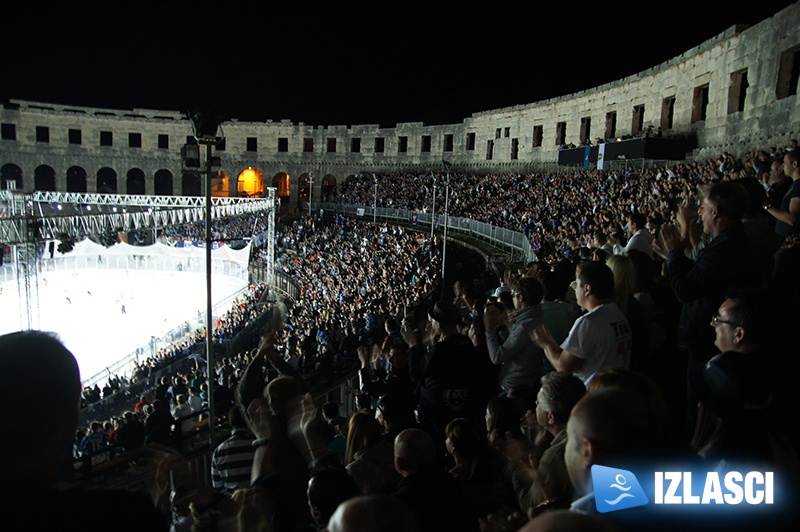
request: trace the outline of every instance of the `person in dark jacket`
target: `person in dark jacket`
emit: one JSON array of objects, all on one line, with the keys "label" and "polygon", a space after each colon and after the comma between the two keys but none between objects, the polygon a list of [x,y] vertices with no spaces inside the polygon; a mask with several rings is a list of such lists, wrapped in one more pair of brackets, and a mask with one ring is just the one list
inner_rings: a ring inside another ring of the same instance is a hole
[{"label": "person in dark jacket", "polygon": [[409,369],[412,382],[419,387],[418,421],[434,440],[439,451],[436,456],[444,457],[444,431],[447,424],[457,417],[476,417],[475,383],[479,373],[477,355],[472,341],[466,336],[458,332],[457,326],[461,320],[458,309],[451,301],[439,300],[428,312],[431,329],[431,347],[425,350],[419,330],[413,330],[408,318],[403,321],[403,337],[410,346]]},{"label": "person in dark jacket", "polygon": [[478,522],[471,522],[466,509],[466,502],[457,481],[450,474],[435,466],[434,461],[436,449],[433,441],[427,433],[419,429],[406,429],[398,435],[394,443],[395,467],[403,478],[393,496],[408,505],[423,531],[466,531],[478,529]]}]

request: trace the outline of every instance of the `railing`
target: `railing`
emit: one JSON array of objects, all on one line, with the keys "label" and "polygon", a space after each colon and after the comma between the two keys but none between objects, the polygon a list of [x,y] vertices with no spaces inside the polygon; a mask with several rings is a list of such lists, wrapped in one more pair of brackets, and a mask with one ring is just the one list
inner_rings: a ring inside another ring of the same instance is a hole
[{"label": "railing", "polygon": [[[185,372],[195,367],[195,357],[191,355],[183,358],[177,359],[170,364],[150,373],[145,380],[128,384],[125,389],[99,401],[88,405],[80,411],[79,424],[84,425],[93,420],[104,420],[111,416],[119,414],[119,409],[124,406],[132,410],[132,405],[143,395],[153,395],[157,386],[160,382],[162,377],[170,377],[180,372]],[[201,344],[204,349],[205,344]]]},{"label": "railing", "polygon": [[[148,489],[147,483],[152,473],[150,467],[131,467],[131,463],[145,456],[145,449],[124,454],[118,446],[104,448],[76,459],[74,465],[83,485],[100,485],[108,487],[135,489]],[[210,485],[210,456],[214,449],[209,441],[207,425],[198,422],[190,433],[175,433],[166,444],[179,451],[186,457],[189,471],[201,485]],[[311,393],[319,405],[332,401],[339,402],[342,412],[356,412],[355,397],[351,390],[357,387],[357,371],[358,363],[348,365],[337,372],[337,376],[329,383],[315,385],[310,381]],[[224,424],[219,424],[214,435],[215,444],[226,437]],[[100,457],[102,461],[93,462],[93,457]],[[192,417],[199,415],[202,411],[193,413]],[[180,426],[180,420],[176,420],[176,426]]]},{"label": "railing", "polygon": [[[293,277],[279,270],[275,270],[274,275],[274,286],[270,288],[282,293],[283,294],[293,300],[297,300],[300,295],[300,288]],[[261,283],[267,282],[267,269],[265,264],[255,262],[252,266],[252,272],[255,280]]]},{"label": "railing", "polygon": [[431,225],[441,230],[447,220],[448,231],[496,246],[508,249],[514,255],[519,253],[525,262],[537,259],[535,253],[531,248],[529,239],[522,233],[466,218],[438,214],[434,215],[426,212],[380,207],[374,212],[372,206],[347,205],[331,203],[323,203],[321,208],[327,212],[332,212],[363,220],[369,222],[374,218],[382,222],[388,222],[396,225],[417,226],[425,228],[430,232]]}]

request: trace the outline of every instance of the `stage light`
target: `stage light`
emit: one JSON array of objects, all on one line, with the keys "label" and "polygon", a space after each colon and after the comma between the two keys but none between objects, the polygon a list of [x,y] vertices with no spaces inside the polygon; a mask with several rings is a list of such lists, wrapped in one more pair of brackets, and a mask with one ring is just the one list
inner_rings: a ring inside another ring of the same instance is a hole
[{"label": "stage light", "polygon": [[196,111],[189,116],[193,126],[195,135],[198,140],[203,139],[216,139],[219,126],[223,120],[221,117],[214,115]]}]

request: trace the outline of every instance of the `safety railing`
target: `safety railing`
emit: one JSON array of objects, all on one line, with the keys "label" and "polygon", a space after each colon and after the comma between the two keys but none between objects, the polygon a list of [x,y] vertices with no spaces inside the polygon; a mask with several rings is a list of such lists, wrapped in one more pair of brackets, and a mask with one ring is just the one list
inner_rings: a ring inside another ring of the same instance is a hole
[{"label": "safety railing", "polygon": [[440,231],[444,228],[446,220],[448,232],[506,249],[513,255],[518,255],[525,261],[536,260],[535,252],[531,247],[529,239],[522,233],[467,218],[417,211],[379,207],[375,209],[371,206],[348,205],[331,203],[322,203],[322,210],[329,213],[335,213],[369,222],[373,220],[399,225],[417,227],[431,231],[431,226]]}]

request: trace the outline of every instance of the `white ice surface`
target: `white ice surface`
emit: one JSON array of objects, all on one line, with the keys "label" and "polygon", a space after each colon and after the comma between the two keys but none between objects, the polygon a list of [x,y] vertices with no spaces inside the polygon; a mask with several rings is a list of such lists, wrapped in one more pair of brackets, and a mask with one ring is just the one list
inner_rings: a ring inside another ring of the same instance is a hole
[{"label": "white ice surface", "polygon": [[[205,276],[201,273],[122,270],[85,270],[69,272],[47,272],[40,275],[39,294],[39,329],[56,332],[78,361],[82,379],[86,379],[133,352],[139,347],[148,345],[152,335],[157,337],[189,320],[196,320],[200,311],[204,320],[206,304]],[[0,334],[21,330],[19,301],[16,282],[0,283]],[[212,294],[214,305],[245,286],[245,281],[216,274],[212,279]],[[122,304],[126,312],[122,314]]]}]

